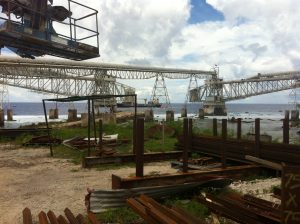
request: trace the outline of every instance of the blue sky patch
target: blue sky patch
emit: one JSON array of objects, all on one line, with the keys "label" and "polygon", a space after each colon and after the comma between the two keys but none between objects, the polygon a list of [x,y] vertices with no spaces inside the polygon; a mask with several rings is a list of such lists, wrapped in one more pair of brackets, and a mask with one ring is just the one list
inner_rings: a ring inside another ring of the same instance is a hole
[{"label": "blue sky patch", "polygon": [[191,0],[191,4],[192,6],[191,11],[191,15],[188,22],[191,24],[194,24],[209,21],[223,21],[224,19],[224,15],[219,11],[214,8],[205,1],[207,0]]}]

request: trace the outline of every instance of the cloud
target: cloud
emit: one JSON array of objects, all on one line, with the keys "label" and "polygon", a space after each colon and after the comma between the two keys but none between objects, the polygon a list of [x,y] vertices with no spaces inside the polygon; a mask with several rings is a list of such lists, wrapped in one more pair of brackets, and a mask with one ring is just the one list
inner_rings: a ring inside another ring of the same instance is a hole
[{"label": "cloud", "polygon": [[[292,70],[300,70],[300,44],[299,40],[300,32],[300,1],[294,0],[254,0],[250,1],[232,0],[207,0],[210,9],[215,9],[224,16],[224,20],[219,21],[203,20],[199,22],[190,23],[192,5],[190,0],[140,0],[104,0],[98,1],[86,0],[85,4],[97,9],[99,14],[100,50],[101,57],[92,61],[114,63],[124,63],[153,66],[160,66],[210,70],[212,66],[216,64],[220,66],[220,75],[227,80],[242,78],[259,73]],[[167,85],[172,102],[182,102],[186,99],[184,92],[188,85],[188,80],[167,80]],[[139,81],[128,80],[123,82],[136,88],[144,99],[148,93],[148,99],[155,80],[137,80]],[[267,102],[272,102],[273,97],[266,96],[261,98]],[[186,84],[186,88],[177,88]],[[87,22],[86,26],[90,26],[91,22]]]}]

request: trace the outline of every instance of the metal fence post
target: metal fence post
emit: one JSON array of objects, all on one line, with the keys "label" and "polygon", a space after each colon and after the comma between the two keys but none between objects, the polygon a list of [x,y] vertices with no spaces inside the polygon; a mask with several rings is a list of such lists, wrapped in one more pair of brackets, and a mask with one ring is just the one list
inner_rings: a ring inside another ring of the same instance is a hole
[{"label": "metal fence post", "polygon": [[136,124],[137,129],[136,130],[136,146],[135,150],[136,160],[136,177],[143,177],[144,171],[144,160],[143,156],[144,152],[144,119],[142,118],[138,118]]}]

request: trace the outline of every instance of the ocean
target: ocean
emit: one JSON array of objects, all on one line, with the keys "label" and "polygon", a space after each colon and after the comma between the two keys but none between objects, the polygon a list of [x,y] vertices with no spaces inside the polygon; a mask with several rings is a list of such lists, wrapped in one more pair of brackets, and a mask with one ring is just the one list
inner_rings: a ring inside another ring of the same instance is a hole
[{"label": "ocean", "polygon": [[[281,119],[283,119],[285,110],[292,110],[295,108],[290,104],[238,104],[229,103],[226,104],[228,116],[217,116],[218,119],[235,117],[236,118],[242,118],[244,122],[242,130],[244,134],[253,132],[254,128],[254,118],[261,118],[261,133],[272,135],[274,139],[279,139],[280,142],[282,138],[282,123]],[[14,116],[13,117],[15,121],[9,122],[5,122],[5,128],[16,128],[22,125],[27,125],[40,122],[45,122],[45,120],[42,103],[11,103],[9,107],[13,109]],[[59,119],[49,121],[62,121],[67,119],[68,109],[77,109],[78,115],[79,117],[81,113],[87,113],[87,103],[47,103],[46,106],[47,114],[51,108],[52,109],[57,107],[59,111]],[[185,105],[181,103],[176,103],[171,105],[171,108],[153,108],[154,114],[156,120],[161,120],[165,119],[166,110],[170,109],[174,110],[175,120],[181,116],[181,110]],[[205,129],[212,129],[212,121],[213,115],[207,118],[209,119],[201,120],[198,119],[194,121],[194,126]],[[187,104],[188,117],[197,117],[199,108],[203,107],[199,104],[194,103],[192,104]],[[300,140],[299,129],[295,127],[290,129],[291,142],[297,142]],[[236,123],[228,122],[228,129],[236,133]],[[133,108],[117,108],[121,111],[133,111]],[[106,111],[109,112],[110,108],[101,108],[102,112]],[[221,120],[218,121],[218,127],[221,131]],[[143,111],[148,108],[138,108],[138,111]]]},{"label": "ocean", "polygon": [[[226,105],[228,114],[226,118],[236,117],[247,118],[276,119],[282,119],[284,115],[284,110],[293,110],[293,105],[289,104],[238,104],[228,103]],[[14,118],[16,121],[16,123],[25,123],[32,122],[30,123],[40,122],[44,122],[44,116],[43,107],[42,103],[37,102],[29,103],[15,102],[10,104],[10,108],[13,109]],[[68,109],[77,109],[77,114],[86,113],[87,111],[87,103],[51,103],[46,103],[46,109],[48,114],[49,109],[57,107],[59,111],[60,119],[66,119],[67,117]],[[171,104],[171,108],[153,108],[154,112],[154,116],[159,119],[164,118],[166,110],[170,109],[174,110],[175,118],[180,117],[181,110],[184,106],[184,103],[175,103]],[[187,108],[188,116],[197,116],[199,110],[202,106],[198,103],[194,103],[190,104],[187,104]],[[118,110],[123,111],[133,111],[133,108],[118,108]],[[102,108],[101,111],[105,111],[109,112],[109,108]],[[138,108],[138,111],[143,111],[148,108]],[[9,107],[5,104],[5,108]]]}]

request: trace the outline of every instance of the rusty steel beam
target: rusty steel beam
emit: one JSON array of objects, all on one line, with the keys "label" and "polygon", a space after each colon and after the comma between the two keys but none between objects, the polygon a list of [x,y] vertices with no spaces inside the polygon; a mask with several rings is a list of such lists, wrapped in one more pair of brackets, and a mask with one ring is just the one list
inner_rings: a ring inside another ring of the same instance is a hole
[{"label": "rusty steel beam", "polygon": [[298,224],[300,221],[300,184],[299,186],[300,180],[300,166],[285,166],[284,164],[282,173],[281,192],[282,212],[281,223],[286,224]]},{"label": "rusty steel beam", "polygon": [[[211,156],[220,157],[222,156],[219,147],[226,147],[227,151],[227,159],[243,162],[247,162],[244,156],[248,155],[257,157],[257,145],[254,141],[244,140],[228,139],[224,142],[222,138],[217,137],[199,136],[194,135],[193,138],[192,148],[192,152],[199,152]],[[299,164],[300,156],[299,145],[295,145],[278,143],[268,143],[260,142],[259,146],[260,146],[261,159],[269,160],[270,161],[279,163],[283,162],[287,164],[293,165]],[[179,150],[183,149],[183,138],[179,136],[179,143],[176,148]]]},{"label": "rusty steel beam", "polygon": [[143,177],[144,173],[144,119],[142,118],[138,118],[137,121],[136,125],[137,129],[136,134],[136,151],[135,155],[136,171],[136,177]]},{"label": "rusty steel beam", "polygon": [[23,224],[33,224],[32,219],[32,217],[31,212],[29,208],[25,208],[23,211]]},{"label": "rusty steel beam", "polygon": [[184,173],[168,174],[156,176],[134,177],[122,178],[116,175],[112,175],[112,189],[126,189],[140,187],[158,186],[167,185],[171,185],[175,183],[177,184],[188,183],[203,181],[213,177],[220,176],[225,176],[232,179],[242,179],[248,175],[258,174],[263,170],[259,166],[253,165],[245,165],[241,166],[237,166],[224,168],[217,168],[206,171]]},{"label": "rusty steel beam", "polygon": [[188,153],[190,145],[189,138],[189,120],[190,119],[186,118],[184,120],[183,126],[184,140],[183,157],[183,164],[182,171],[186,173],[187,171],[188,173]]},{"label": "rusty steel beam", "polygon": [[[104,164],[120,164],[131,163],[135,162],[135,155],[133,154],[119,154],[121,155],[117,155],[106,157],[87,157],[83,158],[82,163],[82,167],[84,168],[88,168],[99,165]],[[145,163],[155,162],[159,161],[176,160],[182,157],[182,151],[171,151],[169,152],[162,152],[144,153],[144,154],[143,158]]]},{"label": "rusty steel beam", "polygon": [[261,156],[260,143],[260,119],[258,118],[256,119],[255,120],[255,141],[256,149],[255,153],[256,157],[260,157]]},{"label": "rusty steel beam", "polygon": [[240,140],[242,135],[242,127],[241,122],[242,124],[242,120],[243,119],[239,118],[237,120],[237,139]]},{"label": "rusty steel beam", "polygon": [[283,121],[283,143],[285,144],[289,144],[289,118],[285,119]]},{"label": "rusty steel beam", "polygon": [[[221,154],[222,168],[226,168],[227,164],[226,159],[226,152],[227,150],[224,144],[221,148]],[[227,140],[227,119],[222,119],[222,138],[224,142]]]},{"label": "rusty steel beam", "polygon": [[215,118],[213,118],[213,136],[216,136],[214,137],[218,136],[217,125],[217,119]]}]

